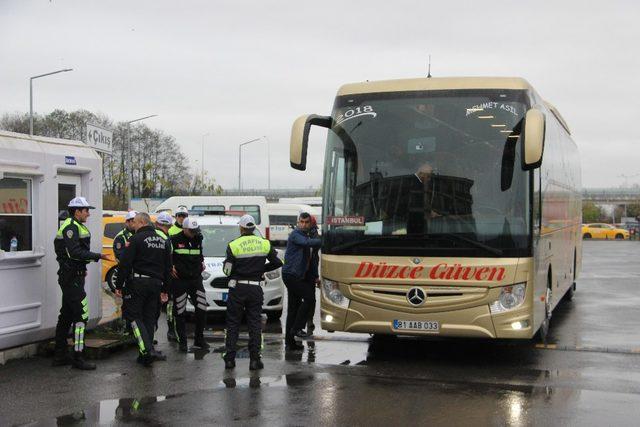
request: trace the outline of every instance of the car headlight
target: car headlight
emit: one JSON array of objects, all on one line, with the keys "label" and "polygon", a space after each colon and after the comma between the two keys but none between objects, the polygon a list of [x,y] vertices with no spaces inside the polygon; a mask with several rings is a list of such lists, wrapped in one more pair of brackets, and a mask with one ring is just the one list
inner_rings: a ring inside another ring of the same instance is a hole
[{"label": "car headlight", "polygon": [[210,272],[204,271],[203,270],[202,275],[203,280],[208,280],[211,276]]},{"label": "car headlight", "polygon": [[500,313],[515,309],[519,307],[524,303],[526,296],[526,283],[519,283],[513,285],[502,287],[499,298],[497,300],[490,304],[490,310],[492,314]]},{"label": "car headlight", "polygon": [[275,270],[273,271],[272,271],[264,273],[265,277],[270,280],[274,280],[278,279],[281,275],[279,270]]},{"label": "car headlight", "polygon": [[330,302],[343,308],[348,308],[350,300],[342,294],[340,290],[337,282],[326,279],[322,279],[322,290],[323,294]]}]

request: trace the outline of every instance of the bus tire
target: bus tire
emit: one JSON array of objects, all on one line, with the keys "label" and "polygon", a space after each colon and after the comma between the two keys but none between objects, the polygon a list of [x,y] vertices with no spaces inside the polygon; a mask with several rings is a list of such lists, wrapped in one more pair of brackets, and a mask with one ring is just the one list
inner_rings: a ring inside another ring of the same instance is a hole
[{"label": "bus tire", "polygon": [[109,289],[112,293],[115,293],[116,287],[115,288],[115,283],[117,279],[117,269],[118,268],[114,267],[107,272],[105,279],[107,285]]},{"label": "bus tire", "polygon": [[567,291],[565,295],[566,302],[567,301],[572,301],[576,291],[576,284],[574,281],[571,286]]},{"label": "bus tire", "polygon": [[549,333],[550,320],[552,313],[551,305],[552,289],[552,284],[551,273],[549,271],[548,284],[545,296],[545,317],[538,331],[538,337],[542,342],[546,344]]},{"label": "bus tire", "polygon": [[573,282],[569,289],[567,291],[565,295],[565,300],[570,302],[573,298],[575,294],[576,290],[576,280],[577,272],[576,274],[577,259],[576,250],[574,250],[573,272]]},{"label": "bus tire", "polygon": [[584,233],[583,238],[584,239],[591,239],[592,237],[593,236],[589,233]]},{"label": "bus tire", "polygon": [[618,233],[617,235],[616,233],[615,239],[618,240],[624,240],[624,236],[622,234]]}]

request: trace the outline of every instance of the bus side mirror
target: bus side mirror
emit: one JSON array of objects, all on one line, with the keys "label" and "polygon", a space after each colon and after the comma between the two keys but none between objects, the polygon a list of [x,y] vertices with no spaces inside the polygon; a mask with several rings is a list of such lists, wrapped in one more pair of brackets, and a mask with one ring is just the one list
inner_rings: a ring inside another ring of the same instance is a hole
[{"label": "bus side mirror", "polygon": [[523,155],[523,169],[527,170],[535,169],[541,166],[544,146],[545,134],[545,118],[542,112],[536,109],[531,109],[526,113],[525,120]]},{"label": "bus side mirror", "polygon": [[292,128],[290,144],[290,163],[292,168],[303,171],[306,170],[306,163],[308,143],[308,139],[311,125],[315,125],[327,128],[331,128],[331,117],[327,116],[311,115],[304,115],[295,120]]}]

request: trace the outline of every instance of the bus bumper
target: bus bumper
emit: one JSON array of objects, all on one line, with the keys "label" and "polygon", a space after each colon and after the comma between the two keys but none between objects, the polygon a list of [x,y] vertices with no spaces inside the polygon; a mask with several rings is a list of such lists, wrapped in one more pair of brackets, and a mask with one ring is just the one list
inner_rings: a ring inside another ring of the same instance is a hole
[{"label": "bus bumper", "polygon": [[[511,339],[528,339],[532,337],[533,331],[531,317],[527,308],[512,311],[491,316],[488,305],[483,305],[457,310],[425,314],[414,314],[383,309],[378,307],[374,307],[352,300],[348,309],[339,307],[323,302],[321,310],[321,325],[323,330],[396,335],[457,337]],[[394,329],[394,320],[438,322],[439,328],[438,332]]]}]

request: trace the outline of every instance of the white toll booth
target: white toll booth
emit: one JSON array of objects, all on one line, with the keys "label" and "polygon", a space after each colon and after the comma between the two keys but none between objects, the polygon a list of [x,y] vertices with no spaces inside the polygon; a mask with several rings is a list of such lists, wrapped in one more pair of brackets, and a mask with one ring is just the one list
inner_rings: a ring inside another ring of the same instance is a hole
[{"label": "white toll booth", "polygon": [[[24,135],[0,130],[0,296],[0,350],[38,341],[53,337],[61,302],[61,291],[57,282],[57,265],[53,242],[60,223],[59,216],[73,197],[84,196],[96,209],[92,211],[87,225],[92,235],[91,251],[101,252],[102,166],[101,159],[94,149],[78,141]],[[89,327],[96,326],[102,314],[100,275],[100,264],[93,262],[88,265],[88,274],[85,285],[89,303]]]}]

